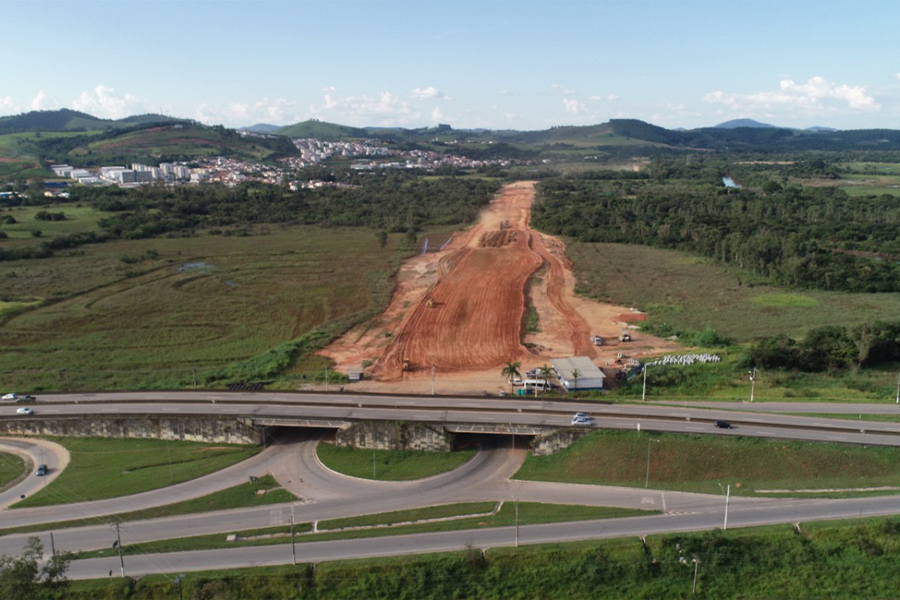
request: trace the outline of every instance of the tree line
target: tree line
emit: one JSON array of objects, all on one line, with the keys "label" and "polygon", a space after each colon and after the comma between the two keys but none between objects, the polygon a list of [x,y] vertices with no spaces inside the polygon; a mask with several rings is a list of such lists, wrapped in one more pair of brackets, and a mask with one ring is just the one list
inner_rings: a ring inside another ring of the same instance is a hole
[{"label": "tree line", "polygon": [[762,188],[736,189],[723,187],[721,177],[734,167],[724,163],[686,165],[684,160],[655,159],[642,179],[629,174],[622,177],[570,176],[545,179],[537,186],[537,200],[533,212],[533,224],[542,230],[588,242],[632,243],[693,252],[767,277],[775,284],[795,287],[858,292],[900,292],[900,264],[888,257],[900,255],[900,201],[889,195],[852,198],[837,187],[808,187],[766,179]]}]

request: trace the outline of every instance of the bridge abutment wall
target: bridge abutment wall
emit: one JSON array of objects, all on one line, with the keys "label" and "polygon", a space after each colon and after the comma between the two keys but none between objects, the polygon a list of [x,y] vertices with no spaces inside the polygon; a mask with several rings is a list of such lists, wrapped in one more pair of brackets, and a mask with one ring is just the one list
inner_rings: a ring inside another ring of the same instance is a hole
[{"label": "bridge abutment wall", "polygon": [[456,435],[449,432],[441,425],[416,422],[360,421],[347,428],[336,431],[335,442],[338,446],[358,448],[368,448],[382,450],[416,450],[438,452],[448,452],[452,450]]},{"label": "bridge abutment wall", "polygon": [[143,438],[188,441],[239,444],[262,444],[261,430],[253,425],[250,419],[187,416],[183,417],[150,415],[119,417],[92,416],[52,419],[16,419],[0,421],[0,435],[25,436],[91,437],[134,439]]}]

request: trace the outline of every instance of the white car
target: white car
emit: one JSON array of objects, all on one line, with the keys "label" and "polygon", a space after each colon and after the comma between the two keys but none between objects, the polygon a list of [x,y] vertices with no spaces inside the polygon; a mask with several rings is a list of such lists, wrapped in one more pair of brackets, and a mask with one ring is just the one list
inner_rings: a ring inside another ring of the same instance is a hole
[{"label": "white car", "polygon": [[30,415],[34,413],[33,409],[29,407],[21,407],[17,409],[16,413],[22,415]]},{"label": "white car", "polygon": [[572,417],[571,425],[576,426],[576,425],[585,426],[592,426],[592,417],[585,413],[577,413]]},{"label": "white car", "polygon": [[2,400],[5,401],[13,401],[17,400],[19,394],[15,393],[9,393],[2,396]]}]

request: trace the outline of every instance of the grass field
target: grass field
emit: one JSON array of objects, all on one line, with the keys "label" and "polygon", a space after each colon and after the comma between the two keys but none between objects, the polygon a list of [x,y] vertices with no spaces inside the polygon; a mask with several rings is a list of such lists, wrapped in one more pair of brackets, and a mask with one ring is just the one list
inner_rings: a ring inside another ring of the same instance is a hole
[{"label": "grass field", "polygon": [[[72,582],[67,598],[99,600],[178,598],[302,598],[310,600],[344,598],[413,598],[422,599],[469,598],[487,600],[506,598],[568,598],[580,600],[635,598],[742,598],[748,600],[770,600],[774,598],[833,599],[891,598],[896,595],[896,574],[900,569],[900,520],[894,518],[802,524],[800,533],[788,525],[721,531],[647,536],[646,543],[635,537],[561,544],[489,549],[482,555],[479,550],[424,555],[327,562],[316,564],[187,573],[178,582],[173,575],[149,575],[136,580],[109,579]],[[693,590],[694,558],[698,561],[696,594]]]},{"label": "grass field", "polygon": [[328,468],[343,474],[361,478],[395,481],[419,479],[452,470],[471,460],[476,451],[472,449],[459,450],[450,453],[440,452],[372,450],[340,447],[330,444],[318,444],[317,454],[321,462]]},{"label": "grass field", "polygon": [[602,430],[584,437],[568,448],[552,456],[529,456],[515,479],[639,487],[644,487],[647,476],[648,445],[650,454],[649,483],[650,488],[718,494],[730,483],[732,495],[768,495],[760,490],[833,489],[848,490],[840,493],[803,494],[803,497],[860,495],[851,489],[885,486],[900,486],[900,449],[893,448],[761,439],[687,435],[653,432],[636,433],[610,430]]},{"label": "grass field", "polygon": [[[0,216],[8,215],[13,217],[17,223],[0,225],[0,230],[8,234],[8,239],[2,241],[2,248],[10,248],[23,246],[36,245],[48,239],[70,234],[98,230],[97,223],[105,214],[92,208],[71,203],[49,204],[43,206],[11,207],[4,209],[0,209]],[[43,221],[35,219],[35,214],[41,211],[46,211],[52,213],[64,213],[67,220],[53,221]],[[31,232],[39,229],[41,237],[34,237]]]},{"label": "grass field", "polygon": [[[322,359],[305,362],[307,354],[292,347],[268,353],[319,328],[315,344],[358,321],[374,317],[387,305],[394,285],[392,277],[405,253],[397,234],[381,249],[373,231],[366,229],[273,226],[256,228],[248,237],[202,235],[195,237],[112,242],[86,246],[50,259],[0,263],[5,302],[42,301],[42,306],[0,319],[0,388],[27,390],[78,390],[192,386],[195,375],[199,385],[223,385],[215,379],[275,379],[273,372],[288,372],[287,387],[314,376],[328,364]],[[222,372],[231,366],[235,373]]]},{"label": "grass field", "polygon": [[243,446],[176,441],[91,438],[60,438],[54,440],[67,448],[72,456],[69,465],[53,482],[30,497],[16,504],[15,508],[72,503],[124,496],[159,488],[193,479],[224,468],[254,455],[262,448],[255,446]]},{"label": "grass field", "polygon": [[698,332],[710,327],[739,342],[782,333],[794,337],[801,337],[812,328],[828,325],[853,326],[867,321],[896,319],[900,312],[900,294],[856,294],[810,290],[795,292],[765,285],[749,276],[702,258],[680,252],[633,245],[569,242],[568,255],[574,261],[578,282],[578,291],[592,297],[645,310],[651,323],[667,323],[678,329]]},{"label": "grass field", "polygon": [[[139,510],[96,517],[4,529],[0,528],[0,536],[18,533],[27,533],[90,526],[103,523],[125,522],[161,518],[179,515],[286,503],[299,499],[287,490],[282,489],[270,475],[260,476],[256,483],[248,482],[186,501]],[[259,493],[262,489],[266,493]]]},{"label": "grass field", "polygon": [[25,461],[20,457],[11,453],[0,452],[0,490],[21,475],[25,469]]}]

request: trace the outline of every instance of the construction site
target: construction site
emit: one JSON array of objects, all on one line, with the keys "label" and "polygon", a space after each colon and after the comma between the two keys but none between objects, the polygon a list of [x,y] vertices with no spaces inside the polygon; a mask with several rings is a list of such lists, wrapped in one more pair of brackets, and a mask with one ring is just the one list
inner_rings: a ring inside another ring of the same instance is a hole
[{"label": "construction site", "polygon": [[[377,319],[354,328],[319,353],[333,359],[339,372],[362,371],[362,380],[351,385],[353,390],[419,393],[499,393],[510,389],[500,371],[507,362],[520,363],[522,373],[563,357],[587,357],[609,377],[649,356],[676,350],[677,344],[638,331],[635,324],[646,317],[635,309],[597,302],[574,294],[575,278],[562,241],[528,228],[534,196],[534,182],[518,182],[505,186],[470,229],[457,233],[437,252],[423,253],[406,261],[398,272],[394,296],[387,310]],[[539,327],[526,332],[525,321],[527,312],[536,312]]]}]

